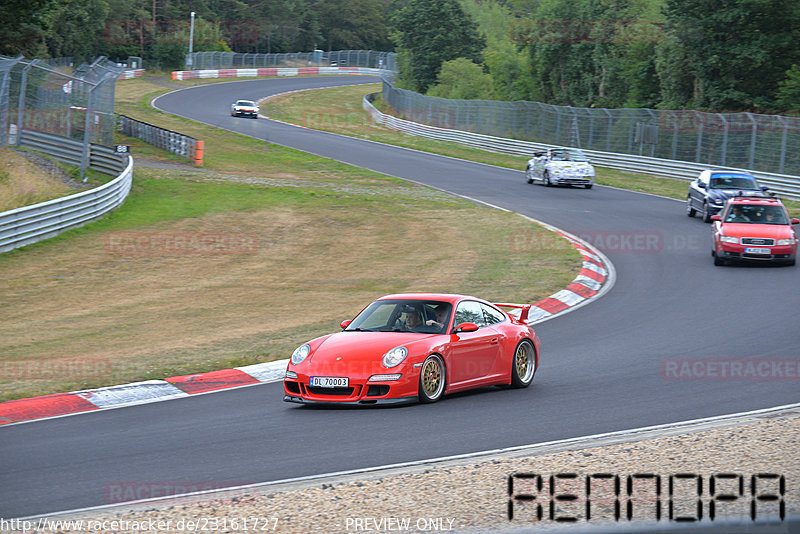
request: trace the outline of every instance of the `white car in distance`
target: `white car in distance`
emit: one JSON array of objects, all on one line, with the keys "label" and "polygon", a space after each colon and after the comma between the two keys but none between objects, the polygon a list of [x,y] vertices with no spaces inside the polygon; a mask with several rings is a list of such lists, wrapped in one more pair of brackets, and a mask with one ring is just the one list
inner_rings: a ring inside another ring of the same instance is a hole
[{"label": "white car in distance", "polygon": [[235,117],[240,116],[258,118],[259,108],[253,101],[247,100],[238,100],[233,104],[231,106],[231,115]]},{"label": "white car in distance", "polygon": [[528,184],[540,183],[546,186],[563,185],[580,185],[588,189],[592,188],[594,182],[595,170],[581,150],[574,148],[552,148],[537,153],[528,161],[525,173]]}]

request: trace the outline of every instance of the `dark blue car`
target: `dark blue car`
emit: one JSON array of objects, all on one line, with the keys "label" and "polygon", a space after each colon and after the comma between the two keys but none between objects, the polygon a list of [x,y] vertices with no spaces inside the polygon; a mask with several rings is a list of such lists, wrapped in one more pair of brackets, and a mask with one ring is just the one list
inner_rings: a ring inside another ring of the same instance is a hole
[{"label": "dark blue car", "polygon": [[720,212],[729,198],[735,195],[764,197],[764,192],[769,188],[759,185],[753,176],[742,171],[726,170],[705,170],[695,180],[690,183],[687,199],[687,213],[689,217],[694,217],[696,213],[700,212],[704,222],[710,222],[712,216]]}]

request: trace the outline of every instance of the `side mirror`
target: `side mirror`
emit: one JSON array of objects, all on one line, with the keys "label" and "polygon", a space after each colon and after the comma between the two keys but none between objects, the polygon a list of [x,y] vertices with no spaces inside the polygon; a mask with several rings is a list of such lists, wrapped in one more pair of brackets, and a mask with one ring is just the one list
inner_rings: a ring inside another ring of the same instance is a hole
[{"label": "side mirror", "polygon": [[792,218],[791,220],[791,224],[794,225],[796,224],[800,224],[800,219],[796,218]]},{"label": "side mirror", "polygon": [[720,221],[722,220],[721,215],[717,214],[710,217],[711,222],[712,221]]},{"label": "side mirror", "polygon": [[769,187],[765,186],[761,186],[761,190],[764,191],[770,190],[769,189]]},{"label": "side mirror", "polygon": [[340,323],[340,327],[343,329],[347,328],[352,321],[353,320],[345,320]]},{"label": "side mirror", "polygon": [[702,189],[706,189],[707,187],[707,186],[704,182],[700,181],[698,181],[697,184],[698,187]]},{"label": "side mirror", "polygon": [[473,332],[478,330],[478,326],[474,323],[465,322],[460,324],[454,329],[454,333],[463,332]]}]

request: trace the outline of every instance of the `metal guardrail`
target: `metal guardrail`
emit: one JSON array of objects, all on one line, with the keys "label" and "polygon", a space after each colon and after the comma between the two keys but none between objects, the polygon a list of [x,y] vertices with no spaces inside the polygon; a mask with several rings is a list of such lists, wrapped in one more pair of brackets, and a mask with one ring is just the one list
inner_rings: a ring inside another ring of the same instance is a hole
[{"label": "metal guardrail", "polygon": [[[83,157],[83,142],[51,134],[27,130],[23,130],[20,134],[19,145],[25,147],[48,154],[60,161],[80,167]],[[118,174],[124,169],[127,163],[126,155],[117,154],[113,149],[99,145],[89,144],[89,167],[109,175]]]},{"label": "metal guardrail", "polygon": [[[364,96],[363,107],[376,123],[413,135],[444,141],[453,142],[493,152],[524,156],[530,156],[533,152],[554,146],[553,145],[492,136],[470,132],[437,127],[406,120],[382,113],[373,106],[372,101],[381,93],[375,93]],[[689,181],[695,179],[701,171],[714,167],[706,164],[616,153],[587,150],[582,150],[595,165],[627,171],[681,179]],[[800,200],[800,177],[738,169],[751,174],[763,185],[768,186],[773,191],[793,200]]]},{"label": "metal guardrail", "polygon": [[81,226],[99,217],[121,205],[129,193],[132,181],[133,159],[127,155],[127,161],[123,171],[116,178],[105,184],[93,189],[57,199],[0,213],[0,253],[40,241],[59,234],[65,230]]},{"label": "metal guardrail", "polygon": [[119,132],[125,135],[138,138],[152,145],[192,160],[197,165],[202,165],[203,153],[203,142],[192,137],[176,132],[162,128],[119,114],[117,122]]}]

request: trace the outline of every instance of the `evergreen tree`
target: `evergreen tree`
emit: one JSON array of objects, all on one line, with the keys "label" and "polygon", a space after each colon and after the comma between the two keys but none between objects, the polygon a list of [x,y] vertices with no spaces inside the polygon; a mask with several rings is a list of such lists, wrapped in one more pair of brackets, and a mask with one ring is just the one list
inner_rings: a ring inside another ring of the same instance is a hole
[{"label": "evergreen tree", "polygon": [[424,92],[434,84],[443,62],[463,57],[480,63],[482,50],[485,46],[485,39],[478,33],[476,24],[464,11],[456,0],[409,0],[407,4],[396,12],[392,19],[392,25],[395,31],[394,35],[397,46],[408,55],[409,76],[418,90]]},{"label": "evergreen tree", "polygon": [[684,94],[682,99],[688,106],[718,110],[733,110],[770,108],[774,106],[779,84],[793,64],[800,63],[800,4],[795,0],[730,0],[723,5],[705,0],[667,0],[665,11],[669,31],[685,53],[690,72],[696,81],[691,94]]}]

